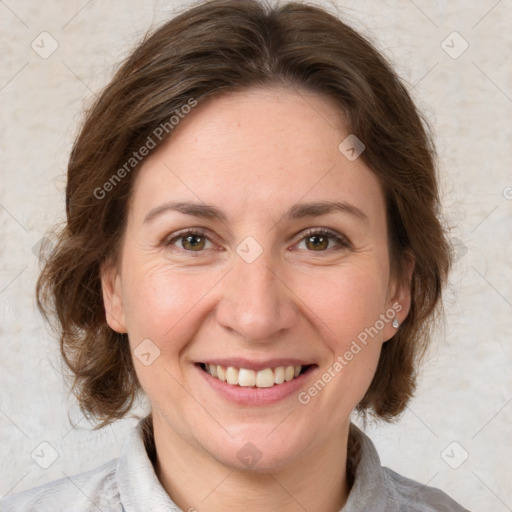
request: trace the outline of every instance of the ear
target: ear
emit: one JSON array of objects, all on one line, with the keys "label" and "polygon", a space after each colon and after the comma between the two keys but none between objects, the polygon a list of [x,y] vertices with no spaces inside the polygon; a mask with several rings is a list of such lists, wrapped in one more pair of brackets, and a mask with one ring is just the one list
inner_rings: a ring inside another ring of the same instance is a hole
[{"label": "ear", "polygon": [[386,305],[386,314],[395,313],[392,319],[387,322],[383,331],[383,341],[387,341],[395,335],[398,330],[392,324],[394,319],[398,320],[400,326],[403,323],[409,313],[411,305],[411,292],[412,280],[415,264],[415,258],[411,251],[407,251],[405,255],[405,267],[402,273],[405,277],[399,282],[397,277],[390,282],[390,292],[388,301]]},{"label": "ear", "polygon": [[125,322],[125,318],[121,282],[121,277],[115,265],[110,260],[104,260],[100,266],[100,272],[103,300],[106,316],[107,323],[113,330],[119,333],[127,333]]}]

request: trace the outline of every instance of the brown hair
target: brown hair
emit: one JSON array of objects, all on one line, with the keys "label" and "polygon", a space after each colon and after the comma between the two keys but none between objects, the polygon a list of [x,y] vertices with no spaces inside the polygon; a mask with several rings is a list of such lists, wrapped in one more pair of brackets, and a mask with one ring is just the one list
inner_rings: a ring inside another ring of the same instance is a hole
[{"label": "brown hair", "polygon": [[56,317],[62,355],[73,376],[72,389],[83,413],[101,420],[100,428],[127,414],[141,388],[135,373],[126,333],[118,334],[107,325],[101,291],[100,264],[108,259],[116,261],[125,223],[131,185],[140,163],[129,160],[148,140],[158,126],[169,126],[159,145],[173,134],[168,121],[193,99],[199,103],[210,97],[252,87],[278,85],[319,93],[338,102],[347,126],[367,147],[360,157],[379,178],[386,196],[391,270],[404,283],[408,252],[414,256],[415,262],[411,285],[412,309],[394,337],[384,344],[374,379],[357,409],[389,421],[403,411],[414,390],[418,364],[427,347],[434,322],[441,310],[441,293],[450,265],[449,246],[440,220],[434,149],[427,125],[389,63],[366,39],[325,9],[293,2],[274,7],[255,0],[215,0],[193,6],[145,37],[123,64],[89,111],[72,150],[67,171],[66,204],[67,223],[58,234],[58,241],[37,282],[37,304],[47,320]]}]

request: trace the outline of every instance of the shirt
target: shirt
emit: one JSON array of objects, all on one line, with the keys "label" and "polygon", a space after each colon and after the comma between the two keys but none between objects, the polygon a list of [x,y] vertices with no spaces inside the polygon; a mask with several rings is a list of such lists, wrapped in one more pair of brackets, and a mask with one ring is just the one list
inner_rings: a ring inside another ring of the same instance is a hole
[{"label": "shirt", "polygon": [[[146,512],[184,512],[175,504],[162,486],[154,470],[154,440],[144,417],[129,432],[120,456],[90,471],[59,479],[28,490],[18,492],[0,501],[0,512]],[[468,512],[441,490],[426,486],[400,475],[388,468],[382,467],[376,449],[368,436],[351,423],[350,427],[347,460],[347,474],[351,487],[347,502],[340,512]]]}]

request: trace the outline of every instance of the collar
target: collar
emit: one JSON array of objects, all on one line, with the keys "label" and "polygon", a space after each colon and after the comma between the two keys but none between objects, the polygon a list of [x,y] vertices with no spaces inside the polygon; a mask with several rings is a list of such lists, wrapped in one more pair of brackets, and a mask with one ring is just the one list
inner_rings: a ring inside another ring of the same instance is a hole
[{"label": "collar", "polygon": [[[151,510],[157,512],[180,512],[181,510],[172,500],[162,486],[155,473],[152,461],[155,455],[152,431],[152,419],[150,415],[139,420],[135,428],[130,431],[117,464],[116,476],[121,502],[126,512],[138,512],[142,510]],[[378,454],[370,438],[351,422],[349,432],[349,446],[347,458],[347,469],[350,484],[352,483],[347,502],[340,512],[364,512],[368,510],[375,512],[388,512],[396,507],[387,508],[391,502],[398,503],[394,488],[388,480],[389,478],[382,468]]]},{"label": "collar", "polygon": [[177,512],[182,511],[170,498],[157,477],[150,457],[153,444],[149,437],[148,432],[152,432],[152,419],[150,415],[139,420],[135,428],[130,431],[123,447],[116,469],[116,476],[121,502],[126,512],[139,512],[143,510],[151,510],[155,512]]}]

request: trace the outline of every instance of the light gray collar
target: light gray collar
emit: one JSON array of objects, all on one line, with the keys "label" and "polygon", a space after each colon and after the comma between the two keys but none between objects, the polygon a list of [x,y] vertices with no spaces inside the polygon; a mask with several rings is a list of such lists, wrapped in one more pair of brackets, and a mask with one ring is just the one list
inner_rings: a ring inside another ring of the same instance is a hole
[{"label": "light gray collar", "polygon": [[[138,512],[142,510],[151,510],[157,512],[182,512],[180,508],[173,502],[159,481],[145,447],[142,427],[147,418],[141,418],[135,428],[130,431],[117,464],[116,475],[121,501],[126,512]],[[389,477],[383,470],[376,450],[370,438],[351,422],[349,436],[349,468],[355,469],[354,482],[350,491],[347,503],[340,512],[391,512],[399,509],[398,499],[395,495],[394,487],[387,481]]]}]

